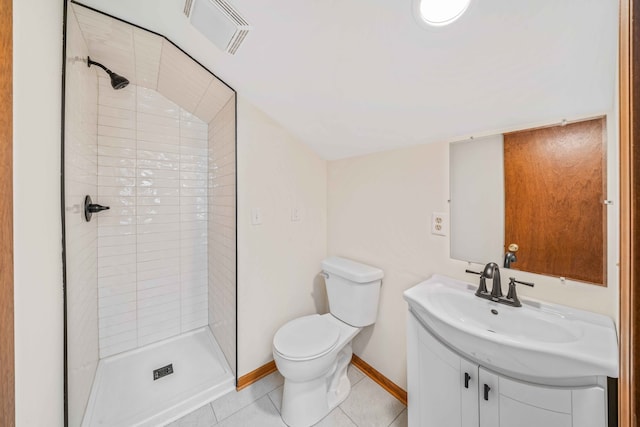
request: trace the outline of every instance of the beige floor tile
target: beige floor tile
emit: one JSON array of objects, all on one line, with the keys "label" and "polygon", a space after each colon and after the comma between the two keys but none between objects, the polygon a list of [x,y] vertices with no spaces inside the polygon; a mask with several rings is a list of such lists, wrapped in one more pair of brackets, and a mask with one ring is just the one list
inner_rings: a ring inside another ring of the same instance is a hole
[{"label": "beige floor tile", "polygon": [[283,384],[283,379],[279,372],[275,372],[239,392],[232,392],[213,402],[212,405],[215,415],[219,421],[223,420],[266,395]]},{"label": "beige floor tile", "polygon": [[402,403],[388,393],[369,378],[365,377],[357,384],[353,387],[349,396],[340,406],[347,416],[359,427],[388,427],[402,411],[405,407]]},{"label": "beige floor tile", "polygon": [[225,419],[218,424],[218,427],[286,427],[279,414],[269,397],[266,395]]},{"label": "beige floor tile", "polygon": [[349,417],[337,406],[332,412],[319,422],[320,423],[315,424],[315,427],[357,427]]},{"label": "beige floor tile", "polygon": [[283,390],[283,386],[280,386],[274,390],[269,393],[268,395],[274,405],[278,411],[279,412],[281,412],[281,407]]},{"label": "beige floor tile", "polygon": [[393,422],[389,427],[407,427],[408,425],[408,416],[407,409],[404,409],[400,414]]},{"label": "beige floor tile", "polygon": [[217,421],[212,408],[209,403],[183,417],[167,425],[166,427],[209,427],[217,425]]}]

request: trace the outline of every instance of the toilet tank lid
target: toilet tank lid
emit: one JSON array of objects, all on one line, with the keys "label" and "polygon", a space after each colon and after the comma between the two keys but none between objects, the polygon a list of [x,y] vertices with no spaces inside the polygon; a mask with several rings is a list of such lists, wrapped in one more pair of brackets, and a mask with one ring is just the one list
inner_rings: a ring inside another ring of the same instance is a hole
[{"label": "toilet tank lid", "polygon": [[381,269],[340,257],[334,256],[322,261],[322,268],[324,272],[334,274],[357,283],[366,283],[378,280],[383,278],[384,273]]}]

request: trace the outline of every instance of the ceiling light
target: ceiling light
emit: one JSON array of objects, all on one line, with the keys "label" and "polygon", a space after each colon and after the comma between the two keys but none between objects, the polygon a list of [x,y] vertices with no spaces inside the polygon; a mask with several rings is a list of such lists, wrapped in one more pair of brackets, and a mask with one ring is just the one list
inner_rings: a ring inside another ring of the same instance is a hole
[{"label": "ceiling light", "polygon": [[437,26],[442,26],[450,24],[460,17],[467,9],[471,0],[420,0],[419,5],[419,14],[423,21],[430,25]]}]

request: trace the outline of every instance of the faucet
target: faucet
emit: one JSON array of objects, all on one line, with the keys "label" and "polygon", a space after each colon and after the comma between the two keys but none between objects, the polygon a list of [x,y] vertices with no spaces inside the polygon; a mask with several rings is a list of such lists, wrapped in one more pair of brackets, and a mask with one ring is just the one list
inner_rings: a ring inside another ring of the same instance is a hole
[{"label": "faucet", "polygon": [[511,268],[511,264],[516,262],[517,260],[515,253],[509,251],[505,254],[503,267],[506,268]]},{"label": "faucet", "polygon": [[[497,301],[503,297],[501,286],[501,280],[499,270],[499,266],[493,262],[489,262],[484,268],[482,272],[478,272],[470,270],[464,270],[468,273],[476,274],[480,276],[480,283],[475,295],[479,297],[495,301]],[[486,284],[486,279],[493,279],[491,292],[488,291]]]},{"label": "faucet", "polygon": [[[495,262],[491,262],[486,264],[482,272],[478,272],[470,270],[465,270],[465,272],[475,274],[480,276],[480,283],[475,295],[479,297],[499,303],[508,305],[514,307],[521,307],[522,305],[516,293],[516,284],[526,285],[532,288],[535,284],[517,280],[511,276],[509,286],[509,291],[506,297],[503,295],[501,287],[501,280],[499,271],[499,267]],[[492,279],[492,287],[491,292],[488,291],[486,285],[486,279]]]},{"label": "faucet", "polygon": [[501,286],[501,279],[499,271],[499,267],[495,262],[491,262],[486,264],[481,277],[488,279],[492,279],[492,287],[490,296],[492,300],[496,300],[503,297]]}]

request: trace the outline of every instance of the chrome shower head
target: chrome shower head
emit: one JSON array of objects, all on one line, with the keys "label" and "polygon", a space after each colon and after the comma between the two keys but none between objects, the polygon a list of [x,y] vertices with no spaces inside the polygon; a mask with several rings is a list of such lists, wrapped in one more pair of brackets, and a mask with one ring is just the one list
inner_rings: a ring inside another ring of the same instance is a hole
[{"label": "chrome shower head", "polygon": [[97,62],[91,60],[90,57],[87,57],[87,66],[95,65],[101,68],[109,75],[111,82],[112,87],[116,90],[121,89],[125,87],[129,84],[129,80],[124,77],[113,72],[107,68],[103,65]]}]

